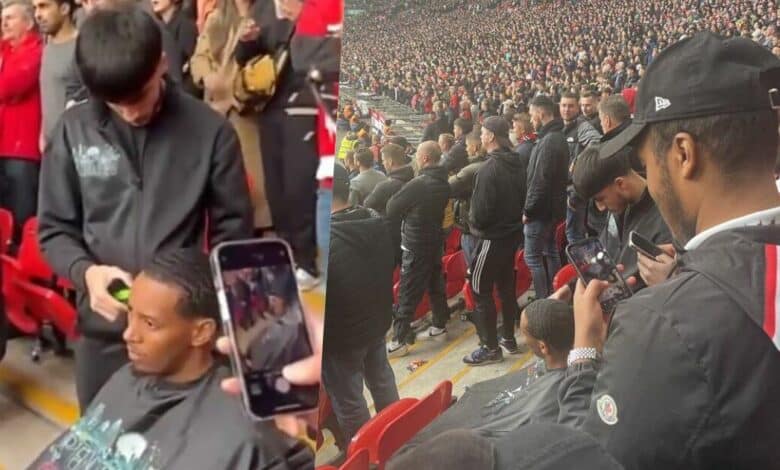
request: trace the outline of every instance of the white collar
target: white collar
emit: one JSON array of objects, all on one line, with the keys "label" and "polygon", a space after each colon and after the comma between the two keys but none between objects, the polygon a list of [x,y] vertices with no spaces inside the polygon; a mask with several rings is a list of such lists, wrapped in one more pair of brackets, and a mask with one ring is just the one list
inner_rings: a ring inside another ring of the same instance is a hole
[{"label": "white collar", "polygon": [[712,227],[698,234],[694,237],[685,245],[685,249],[689,250],[697,248],[708,238],[720,232],[737,228],[749,226],[764,225],[780,224],[780,206],[769,209],[756,212],[730,220]]}]

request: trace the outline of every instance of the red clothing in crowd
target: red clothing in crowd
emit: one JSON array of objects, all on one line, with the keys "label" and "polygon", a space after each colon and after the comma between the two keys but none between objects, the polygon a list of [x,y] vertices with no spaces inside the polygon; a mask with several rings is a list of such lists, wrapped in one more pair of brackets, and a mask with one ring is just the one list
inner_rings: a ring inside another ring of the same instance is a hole
[{"label": "red clothing in crowd", "polygon": [[626,88],[622,90],[622,95],[629,107],[630,113],[634,115],[635,109],[636,89],[632,88]]},{"label": "red clothing in crowd", "polygon": [[13,157],[36,161],[40,161],[39,139],[42,121],[39,76],[41,65],[43,44],[40,35],[30,31],[16,46],[5,40],[0,45],[0,158]]}]

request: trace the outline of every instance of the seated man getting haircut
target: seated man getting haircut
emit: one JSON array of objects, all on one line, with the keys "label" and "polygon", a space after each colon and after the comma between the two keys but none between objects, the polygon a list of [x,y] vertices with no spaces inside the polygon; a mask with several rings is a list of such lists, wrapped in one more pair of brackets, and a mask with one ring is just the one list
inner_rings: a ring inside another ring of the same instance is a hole
[{"label": "seated man getting haircut", "polygon": [[485,438],[496,440],[525,425],[533,423],[556,423],[558,416],[558,386],[564,379],[566,368],[566,360],[574,339],[574,320],[572,307],[561,301],[549,299],[541,299],[530,304],[521,314],[520,329],[526,343],[539,360],[515,373],[476,384],[468,388],[462,397],[456,403],[408,442],[396,455],[405,454],[420,446],[426,446],[437,436],[453,429],[468,429]]},{"label": "seated man getting haircut", "polygon": [[311,468],[313,461],[310,451],[302,444],[281,434],[270,422],[254,425],[243,415],[238,401],[226,396],[220,389],[220,380],[231,375],[230,369],[214,356],[214,345],[220,326],[218,305],[207,257],[197,249],[178,249],[160,254],[140,273],[133,283],[129,303],[128,324],[123,336],[127,346],[131,363],[118,370],[102,388],[82,418],[44,451],[29,468],[33,469],[84,468],[126,468],[136,470],[169,469],[222,469]]}]

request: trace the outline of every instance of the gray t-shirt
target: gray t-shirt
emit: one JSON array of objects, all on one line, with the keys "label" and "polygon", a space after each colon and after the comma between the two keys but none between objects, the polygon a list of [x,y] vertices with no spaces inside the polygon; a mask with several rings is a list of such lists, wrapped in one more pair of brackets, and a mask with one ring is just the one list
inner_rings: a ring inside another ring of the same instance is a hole
[{"label": "gray t-shirt", "polygon": [[74,56],[76,42],[75,38],[63,43],[48,43],[44,48],[40,76],[43,123],[43,131],[47,141],[55,125],[64,111],[66,104],[66,92],[69,86],[80,81],[75,67]]}]

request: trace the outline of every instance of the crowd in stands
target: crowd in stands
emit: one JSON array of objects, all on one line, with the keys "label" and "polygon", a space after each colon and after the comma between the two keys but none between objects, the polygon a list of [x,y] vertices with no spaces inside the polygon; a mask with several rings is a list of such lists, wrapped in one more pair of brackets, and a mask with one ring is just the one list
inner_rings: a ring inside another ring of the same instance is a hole
[{"label": "crowd in stands", "polygon": [[[287,439],[271,424],[254,430],[232,398],[221,398],[220,380],[230,375],[224,359],[213,354],[221,323],[206,251],[222,242],[276,234],[290,244],[294,253],[297,284],[308,291],[323,280],[322,264],[327,248],[327,210],[317,219],[318,196],[329,207],[334,138],[326,127],[329,103],[336,98],[342,2],[321,0],[183,2],[176,0],[11,0],[3,2],[0,50],[0,241],[4,308],[0,309],[0,359],[8,336],[26,334],[37,337],[34,360],[48,339],[43,332],[51,324],[57,340],[71,339],[75,355],[74,380],[82,419],[42,453],[34,468],[262,468],[288,460],[291,467],[310,468],[312,453],[296,439]],[[258,93],[245,71],[287,49],[290,59],[260,79],[274,79],[276,93]],[[207,436],[212,424],[233,443],[209,449],[181,430]],[[136,433],[137,455],[124,454],[116,439],[123,433]],[[130,288],[129,301],[112,295],[116,282]],[[314,98],[321,94],[326,103],[320,106]],[[39,269],[31,272],[30,258]]]},{"label": "crowd in stands", "polygon": [[[352,458],[368,435],[379,435],[379,448],[394,439],[394,446],[370,457],[372,463],[395,468],[495,468],[527,458],[534,424],[549,423],[580,431],[597,442],[601,460],[578,461],[578,468],[770,468],[780,455],[769,437],[779,431],[769,416],[777,412],[780,363],[775,287],[777,275],[780,160],[777,153],[780,56],[776,4],[767,1],[581,2],[444,3],[383,2],[348,20],[342,65],[345,79],[358,89],[383,94],[431,116],[418,147],[397,135],[392,122],[373,129],[360,118],[357,103],[343,103],[338,126],[345,136],[339,146],[334,188],[331,290],[343,293],[328,302],[328,310],[350,314],[326,319],[325,362],[336,361],[322,377],[341,433],[336,442]],[[468,317],[475,325],[480,344],[462,360],[471,367],[494,363],[523,350],[515,335],[518,324],[524,343],[542,361],[514,375],[479,384],[443,414],[414,415],[420,405],[388,400],[397,395],[388,358],[407,356],[416,341],[446,340],[451,314],[446,298],[462,293],[475,299]],[[634,296],[619,303],[606,302],[607,281],[580,282],[561,250],[594,237],[604,246],[593,263],[608,257],[618,265]],[[463,255],[467,269],[464,290],[450,291],[450,259]],[[628,244],[633,231],[661,249],[658,257],[643,254]],[[518,306],[519,276],[530,271],[533,288],[530,305]],[[547,430],[548,439],[531,454],[557,458],[555,432]],[[362,391],[365,382],[375,400],[378,415],[370,421]],[[421,330],[412,323],[430,310],[430,321]],[[396,261],[371,255],[375,250],[394,252]],[[393,429],[392,415],[414,430]],[[340,298],[350,290],[350,306]]]}]

